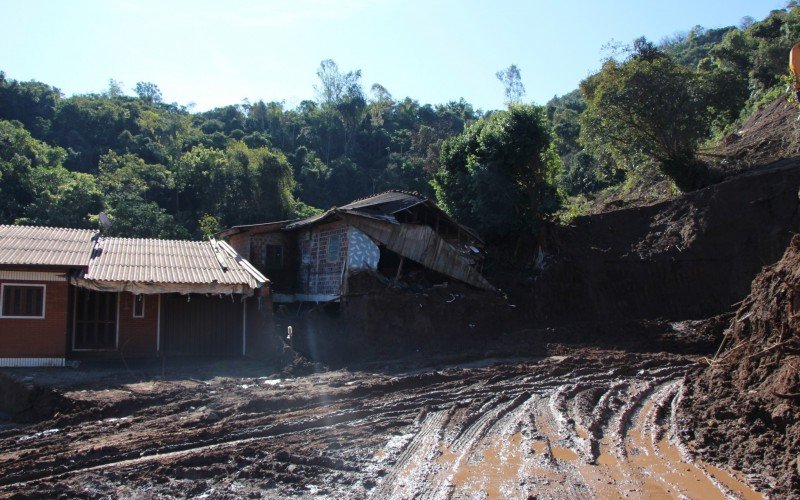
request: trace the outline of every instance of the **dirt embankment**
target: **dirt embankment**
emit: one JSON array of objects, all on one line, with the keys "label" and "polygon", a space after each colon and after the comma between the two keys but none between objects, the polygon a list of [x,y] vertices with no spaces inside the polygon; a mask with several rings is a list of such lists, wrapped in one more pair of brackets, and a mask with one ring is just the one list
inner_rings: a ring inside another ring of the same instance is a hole
[{"label": "dirt embankment", "polygon": [[275,317],[283,330],[290,324],[293,328],[293,347],[313,359],[333,366],[373,359],[407,356],[425,357],[439,353],[486,353],[503,347],[497,343],[499,336],[509,331],[513,309],[500,294],[475,290],[455,282],[417,291],[393,289],[380,284],[368,291],[350,296],[341,304],[308,308],[292,308]]},{"label": "dirt embankment", "polygon": [[605,321],[622,318],[700,319],[728,312],[747,295],[751,282],[763,266],[777,262],[794,233],[800,231],[800,213],[798,195],[800,184],[800,158],[778,162],[759,170],[740,175],[718,184],[658,204],[577,218],[570,227],[551,227],[542,238],[543,254],[537,260],[537,248],[531,248],[519,260],[532,262],[527,272],[503,276],[512,299],[520,308],[528,322],[558,324],[575,321]]},{"label": "dirt embankment", "polygon": [[785,96],[764,107],[755,111],[742,127],[726,136],[716,148],[706,152],[708,159],[717,162],[720,169],[728,175],[770,163],[781,159],[800,156],[800,112],[796,103],[790,102]]},{"label": "dirt embankment", "polygon": [[800,490],[800,237],[795,236],[782,260],[762,272],[753,283],[751,293],[737,311],[718,354],[707,368],[691,380],[681,413],[682,426],[691,432],[686,436],[699,456],[718,462],[724,462],[737,469],[752,474],[758,487],[780,498]]}]

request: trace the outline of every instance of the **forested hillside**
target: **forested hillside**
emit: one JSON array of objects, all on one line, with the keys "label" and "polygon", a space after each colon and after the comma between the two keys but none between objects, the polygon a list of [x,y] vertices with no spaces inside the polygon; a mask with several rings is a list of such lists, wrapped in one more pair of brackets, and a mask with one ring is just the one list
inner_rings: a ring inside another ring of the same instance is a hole
[{"label": "forested hillside", "polygon": [[290,109],[280,102],[245,102],[202,112],[164,101],[156,83],[139,82],[130,95],[113,79],[103,93],[67,97],[51,84],[18,81],[0,71],[0,222],[96,228],[98,212],[105,211],[113,222],[110,232],[117,235],[186,238],[211,234],[220,227],[297,217],[385,189],[415,190],[436,198],[447,210],[492,238],[506,238],[536,228],[537,221],[557,211],[568,197],[628,186],[637,181],[668,179],[677,190],[693,190],[716,180],[715,159],[703,153],[756,107],[784,93],[787,51],[800,37],[800,8],[789,6],[760,21],[744,20],[741,26],[712,29],[698,27],[657,44],[640,39],[604,63],[600,71],[581,82],[579,89],[539,106],[525,104],[521,76],[515,65],[497,74],[508,97],[508,110],[483,113],[461,99],[437,106],[394,96],[378,83],[366,89],[359,70],[343,71],[331,59],[320,62],[315,98]]}]

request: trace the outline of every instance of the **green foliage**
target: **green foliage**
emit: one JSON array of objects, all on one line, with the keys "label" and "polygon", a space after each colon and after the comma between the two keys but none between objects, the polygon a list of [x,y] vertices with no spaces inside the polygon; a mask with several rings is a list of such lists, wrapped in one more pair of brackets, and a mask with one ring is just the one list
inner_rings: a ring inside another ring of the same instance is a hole
[{"label": "green foliage", "polygon": [[92,176],[69,171],[61,165],[66,155],[64,150],[37,140],[17,121],[0,121],[0,212],[2,220],[8,222],[75,227],[91,227],[90,217],[102,210],[102,196]]},{"label": "green foliage", "polygon": [[[306,215],[379,191],[401,188],[437,197],[455,217],[495,238],[530,229],[559,202],[559,190],[574,195],[608,190],[610,186],[655,181],[656,163],[686,190],[702,182],[691,174],[697,145],[732,129],[751,109],[780,93],[788,48],[800,38],[800,10],[793,6],[775,11],[761,21],[717,29],[694,28],[657,46],[642,39],[634,41],[630,60],[610,61],[582,84],[585,100],[577,90],[548,102],[546,113],[553,130],[549,131],[541,108],[520,107],[484,115],[463,100],[437,105],[422,104],[412,98],[394,98],[387,88],[374,83],[365,94],[359,70],[342,71],[331,59],[320,63],[317,101],[307,100],[290,109],[281,102],[243,102],[196,114],[164,101],[159,87],[151,82],[139,82],[132,97],[124,94],[121,83],[112,80],[102,93],[63,98],[57,88],[38,82],[17,82],[0,73],[0,223],[22,222],[86,227],[94,225],[97,212],[104,209],[113,220],[112,234],[198,238],[211,227],[205,214],[217,220],[221,227]],[[500,73],[510,103],[523,98],[519,69],[512,66]]]},{"label": "green foliage", "polygon": [[728,33],[739,30],[732,26],[715,29],[706,29],[699,25],[694,27],[686,33],[679,34],[672,38],[665,41],[660,45],[660,49],[670,56],[679,64],[688,68],[696,68],[700,61],[709,56],[710,51],[721,42]]},{"label": "green foliage", "polygon": [[711,122],[709,110],[710,100],[707,83],[696,72],[679,65],[664,53],[645,45],[623,64],[612,60],[606,62],[601,71],[581,84],[581,91],[588,105],[581,117],[581,138],[589,150],[597,156],[608,155],[619,165],[634,164],[649,159],[658,163],[663,173],[670,177],[682,191],[691,190],[705,185],[707,172],[704,165],[696,160],[696,151],[699,143],[708,136]]},{"label": "green foliage", "polygon": [[22,123],[26,129],[32,131],[35,136],[41,138],[46,135],[56,114],[57,105],[61,95],[59,90],[39,82],[19,82],[7,79],[4,73],[0,70],[0,120],[16,120]]},{"label": "green foliage", "polygon": [[560,198],[555,183],[561,165],[549,129],[544,108],[530,105],[513,105],[506,111],[495,112],[472,125],[463,133],[444,142],[441,148],[440,167],[433,180],[438,202],[456,218],[473,227],[490,239],[508,238],[522,231],[534,230],[542,218],[558,209]]},{"label": "green foliage", "polygon": [[518,103],[521,103],[525,93],[525,89],[522,83],[520,69],[515,65],[513,64],[507,68],[496,73],[496,77],[504,85],[505,101],[507,105]]},{"label": "green foliage", "polygon": [[138,82],[134,89],[135,93],[139,96],[139,98],[151,104],[156,103],[162,103],[162,93],[156,84],[149,82]]},{"label": "green foliage", "polygon": [[206,213],[199,219],[198,224],[204,240],[211,238],[222,229],[221,225],[216,217]]},{"label": "green foliage", "polygon": [[93,176],[85,173],[71,172],[60,166],[52,169],[40,167],[34,169],[31,176],[31,184],[33,188],[33,201],[25,207],[24,216],[16,219],[15,224],[44,225],[62,227],[87,228],[97,227],[94,218],[103,208],[103,196]]}]

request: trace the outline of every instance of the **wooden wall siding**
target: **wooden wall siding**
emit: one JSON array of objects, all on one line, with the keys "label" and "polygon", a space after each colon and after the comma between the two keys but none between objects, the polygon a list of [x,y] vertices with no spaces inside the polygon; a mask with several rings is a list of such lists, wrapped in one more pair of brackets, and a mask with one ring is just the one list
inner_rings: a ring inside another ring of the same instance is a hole
[{"label": "wooden wall siding", "polygon": [[158,352],[157,347],[158,338],[159,294],[143,294],[144,306],[144,316],[140,318],[133,317],[133,305],[134,297],[132,293],[125,292],[120,294],[119,317],[119,350],[125,357],[156,356]]},{"label": "wooden wall siding", "polygon": [[233,302],[230,296],[217,296],[191,295],[191,300],[187,302],[187,296],[176,294],[163,294],[162,299],[162,321],[161,334],[165,355],[199,355],[222,356],[239,356],[242,352],[243,311],[244,307],[239,296],[234,295]]},{"label": "wooden wall siding", "polygon": [[385,244],[388,249],[440,273],[482,289],[495,290],[493,286],[476,270],[468,264],[464,258],[447,242],[443,239],[431,228],[425,225],[409,224],[392,224],[356,216],[347,216],[347,223],[357,228],[375,240]]},{"label": "wooden wall siding", "polygon": [[[341,294],[342,276],[347,257],[348,249],[347,227],[344,222],[338,221],[334,223],[313,227],[309,231],[298,233],[299,249],[298,255],[301,260],[298,275],[298,293],[303,294],[337,295]],[[335,236],[341,236],[341,243],[336,261],[328,262],[328,241]],[[307,255],[307,260],[303,261],[303,255]]]},{"label": "wooden wall siding", "polygon": [[[69,290],[69,284],[65,281],[44,281],[37,279],[27,280],[17,279],[24,276],[17,275],[14,279],[0,279],[0,283],[39,284],[46,284],[45,299],[45,317],[37,319],[19,318],[0,318],[0,358],[64,358],[66,353],[67,341]],[[34,274],[27,277],[40,277]]]}]

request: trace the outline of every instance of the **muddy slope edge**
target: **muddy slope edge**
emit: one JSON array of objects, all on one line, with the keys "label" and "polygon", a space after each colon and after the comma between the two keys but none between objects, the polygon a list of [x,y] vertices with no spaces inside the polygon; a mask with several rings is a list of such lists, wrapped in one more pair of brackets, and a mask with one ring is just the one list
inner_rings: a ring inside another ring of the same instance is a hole
[{"label": "muddy slope edge", "polygon": [[795,235],[782,260],[766,269],[753,281],[751,293],[737,311],[717,356],[710,361],[708,367],[690,377],[684,404],[680,413],[681,427],[688,430],[684,437],[701,457],[710,461],[720,461],[751,475],[757,487],[778,497],[800,493],[798,458],[800,451],[800,309],[800,237]]},{"label": "muddy slope edge", "polygon": [[[569,227],[549,227],[541,237],[542,258],[539,266],[507,279],[506,288],[529,322],[556,324],[575,321],[599,321],[621,319],[666,318],[676,320],[705,318],[730,311],[748,294],[752,280],[764,266],[775,263],[782,255],[792,236],[800,230],[800,215],[798,193],[800,186],[800,158],[780,161],[709,187],[662,203],[577,218]],[[531,248],[527,259],[533,260],[538,250]]]}]

